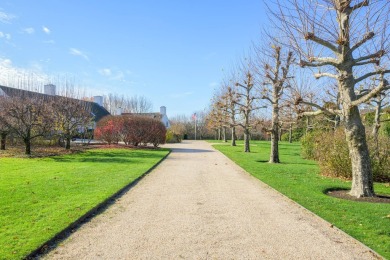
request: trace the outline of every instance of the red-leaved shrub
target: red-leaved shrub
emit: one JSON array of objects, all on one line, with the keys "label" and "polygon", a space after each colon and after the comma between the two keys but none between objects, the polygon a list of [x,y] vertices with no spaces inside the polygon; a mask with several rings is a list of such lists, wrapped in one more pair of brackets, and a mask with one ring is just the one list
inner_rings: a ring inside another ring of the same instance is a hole
[{"label": "red-leaved shrub", "polygon": [[145,145],[149,143],[156,147],[165,143],[166,133],[166,129],[162,122],[157,119],[136,115],[127,116],[126,114],[121,116],[109,116],[102,119],[95,130],[95,138],[103,140],[110,144],[111,143],[122,141],[127,145],[131,144],[137,146],[141,144]]}]

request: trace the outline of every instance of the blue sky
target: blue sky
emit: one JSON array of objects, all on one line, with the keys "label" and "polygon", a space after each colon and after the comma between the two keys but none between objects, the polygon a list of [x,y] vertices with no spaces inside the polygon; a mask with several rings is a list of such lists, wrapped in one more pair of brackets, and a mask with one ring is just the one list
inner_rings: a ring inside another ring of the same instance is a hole
[{"label": "blue sky", "polygon": [[212,0],[188,1],[184,0],[160,1],[142,0],[135,1],[109,0],[38,0],[34,1],[4,0],[0,4],[0,65],[2,74],[32,71],[37,74],[52,77],[65,75],[72,78],[90,95],[101,95],[109,93],[123,94],[128,96],[143,95],[153,102],[154,110],[158,111],[158,106],[165,105],[169,116],[180,114],[190,114],[207,106],[215,88],[223,77],[224,71],[228,71],[239,57],[248,50],[252,42],[259,38],[261,30],[266,22],[265,7],[261,0],[226,1]]}]

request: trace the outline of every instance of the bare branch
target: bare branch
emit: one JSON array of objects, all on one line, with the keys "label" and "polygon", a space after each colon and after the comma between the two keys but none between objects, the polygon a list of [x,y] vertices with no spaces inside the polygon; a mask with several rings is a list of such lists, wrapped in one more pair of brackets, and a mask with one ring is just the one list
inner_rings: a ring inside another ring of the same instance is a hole
[{"label": "bare branch", "polygon": [[355,84],[366,79],[366,78],[370,78],[369,77],[381,74],[386,74],[390,73],[390,70],[379,70],[375,71],[372,72],[368,73],[367,73],[360,77],[356,79],[355,80]]},{"label": "bare branch", "polygon": [[302,60],[300,61],[299,65],[302,67],[320,67],[329,65],[332,66],[337,66],[338,64],[334,62],[334,59],[330,58],[328,59],[324,59],[324,61],[318,62],[315,61],[313,62]]},{"label": "bare branch", "polygon": [[354,63],[359,63],[357,62],[373,59],[380,59],[384,54],[385,56],[385,52],[384,50],[380,50],[375,53],[368,55],[355,59],[354,58]]},{"label": "bare branch", "polygon": [[338,48],[328,41],[327,41],[316,36],[312,33],[308,32],[305,36],[305,40],[310,40],[315,42],[325,47],[326,47],[331,50],[335,53],[340,53],[338,49]]},{"label": "bare branch", "polygon": [[355,10],[365,6],[368,6],[369,4],[369,0],[365,0],[357,4],[352,7],[352,10]]},{"label": "bare branch", "polygon": [[330,73],[318,73],[314,74],[314,76],[317,80],[318,79],[322,77],[329,77],[333,78],[338,79],[338,76],[334,74]]},{"label": "bare branch", "polygon": [[357,49],[365,43],[371,39],[375,36],[375,33],[371,31],[371,32],[368,33],[363,36],[362,40],[361,40],[354,45],[351,49],[351,52],[355,51]]},{"label": "bare branch", "polygon": [[379,94],[382,91],[390,89],[390,86],[387,80],[383,79],[381,83],[375,88],[370,91],[370,92],[362,96],[358,99],[352,102],[351,101],[351,106],[357,106],[368,101],[372,98]]}]

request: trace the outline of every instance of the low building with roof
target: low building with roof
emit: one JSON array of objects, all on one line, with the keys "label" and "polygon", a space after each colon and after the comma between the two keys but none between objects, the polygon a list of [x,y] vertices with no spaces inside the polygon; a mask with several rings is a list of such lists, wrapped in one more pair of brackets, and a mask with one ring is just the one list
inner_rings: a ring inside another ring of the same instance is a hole
[{"label": "low building with roof", "polygon": [[95,128],[97,122],[104,117],[111,114],[103,107],[103,97],[99,96],[95,96],[93,101],[89,101],[77,99],[56,95],[56,88],[54,84],[49,84],[44,86],[44,93],[41,93],[22,89],[14,88],[9,87],[0,85],[0,96],[4,96],[12,98],[13,97],[22,97],[41,98],[45,100],[52,101],[56,102],[56,101],[60,102],[60,98],[61,99],[65,98],[75,100],[86,107],[91,107],[91,113],[93,117],[94,124],[93,128]]}]

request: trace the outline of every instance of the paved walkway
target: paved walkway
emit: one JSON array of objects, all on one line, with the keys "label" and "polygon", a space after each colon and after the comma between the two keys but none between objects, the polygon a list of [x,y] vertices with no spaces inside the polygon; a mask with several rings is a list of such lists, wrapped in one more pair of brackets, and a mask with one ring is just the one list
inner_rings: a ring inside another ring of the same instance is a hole
[{"label": "paved walkway", "polygon": [[168,158],[107,210],[83,226],[46,257],[50,259],[224,259],[375,259],[367,248],[314,215],[284,197],[240,169],[223,155],[213,149],[208,143],[201,141],[188,141],[181,144],[170,145],[174,150]]}]

